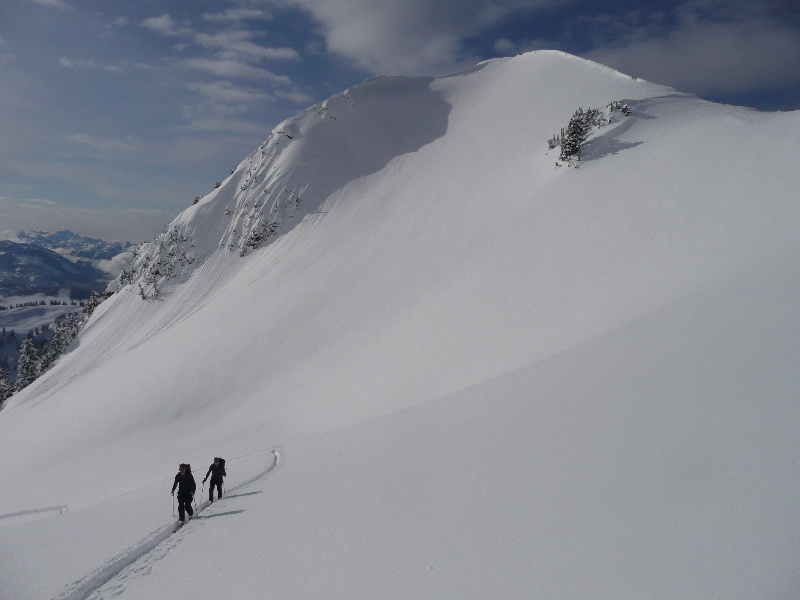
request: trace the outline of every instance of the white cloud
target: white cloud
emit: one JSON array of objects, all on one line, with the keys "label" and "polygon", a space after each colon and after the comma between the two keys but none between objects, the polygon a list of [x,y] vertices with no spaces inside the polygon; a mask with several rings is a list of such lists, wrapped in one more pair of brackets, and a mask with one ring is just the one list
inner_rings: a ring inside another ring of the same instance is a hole
[{"label": "white cloud", "polygon": [[243,119],[233,118],[226,118],[220,115],[213,116],[191,115],[191,109],[184,107],[184,113],[187,117],[188,123],[179,129],[183,131],[197,133],[212,134],[224,136],[230,136],[251,134],[255,131],[261,131],[264,129],[263,124]]},{"label": "white cloud", "polygon": [[255,89],[236,86],[230,82],[220,81],[200,83],[189,84],[188,88],[193,91],[197,92],[213,102],[223,104],[251,104],[264,101],[268,101],[273,99],[270,95]]},{"label": "white cloud", "polygon": [[[20,201],[21,205],[33,207],[40,207],[55,206],[58,204],[51,200],[39,198],[27,198]],[[13,199],[6,197],[0,197],[0,200],[6,201],[10,201]]]},{"label": "white cloud", "polygon": [[305,105],[313,103],[313,98],[307,94],[297,91],[279,91],[281,90],[275,92],[275,96],[289,101],[299,105]]},{"label": "white cloud", "polygon": [[198,102],[181,106],[181,112],[187,123],[182,129],[190,131],[229,135],[233,133],[251,132],[259,127],[247,119],[251,111],[260,105],[274,101],[275,97],[261,90],[237,85],[228,81],[194,82],[186,87],[199,95]]},{"label": "white cloud", "polygon": [[296,50],[286,47],[276,48],[261,46],[252,41],[253,33],[248,31],[229,31],[212,34],[199,33],[193,38],[202,47],[219,50],[218,58],[227,59],[239,59],[247,61],[276,60],[299,60],[300,56]]},{"label": "white cloud", "polygon": [[625,31],[626,42],[586,53],[585,57],[613,67],[627,74],[695,93],[738,92],[800,83],[800,36],[797,29],[785,24],[762,9],[764,5],[723,4],[711,2],[691,2],[681,6],[677,12],[678,28],[671,30],[643,26]]},{"label": "white cloud", "polygon": [[130,25],[130,20],[126,17],[122,16],[105,23],[103,26],[103,30],[100,34],[102,37],[109,38],[115,35],[115,30],[121,28],[126,27]]},{"label": "white cloud", "polygon": [[[299,53],[291,47],[271,47],[259,45],[253,41],[257,33],[246,30],[238,30],[218,31],[214,33],[205,33],[197,31],[188,26],[180,27],[168,13],[157,17],[148,18],[141,22],[143,26],[166,37],[184,37],[187,41],[174,46],[183,52],[189,50],[191,41],[202,49],[213,51],[216,65],[212,64],[208,58],[191,59],[200,61],[190,66],[212,72],[219,76],[224,76],[222,63],[227,63],[227,67],[238,74],[243,69],[234,63],[256,63],[269,60],[295,61],[300,59]],[[270,78],[261,73],[261,78]],[[256,72],[250,71],[251,76]]]},{"label": "white cloud", "polygon": [[134,261],[134,249],[130,249],[115,256],[108,260],[96,260],[91,263],[94,267],[103,271],[112,277],[118,276],[124,268],[128,267]]},{"label": "white cloud", "polygon": [[165,14],[158,17],[154,17],[145,19],[141,22],[141,25],[155,32],[167,37],[175,37],[185,35],[189,30],[183,28],[179,28],[172,18],[169,14]]},{"label": "white cloud", "polygon": [[[19,236],[20,231],[16,230],[2,230],[0,233],[0,240],[13,242],[18,243],[22,241]],[[8,198],[0,196],[0,203]]]},{"label": "white cloud", "polygon": [[247,20],[270,20],[272,17],[270,13],[262,9],[250,8],[243,8],[233,8],[221,13],[204,13],[201,17],[205,20],[215,22],[239,22]]},{"label": "white cloud", "polygon": [[437,73],[449,70],[461,64],[474,62],[478,57],[466,55],[462,43],[465,38],[521,9],[531,9],[559,3],[564,4],[569,0],[496,0],[489,2],[482,0],[408,0],[400,3],[395,0],[274,0],[273,3],[305,10],[320,24],[328,50],[353,60],[359,67],[374,73],[408,74]]},{"label": "white cloud", "polygon": [[186,131],[228,136],[232,135],[247,134],[260,130],[264,127],[248,119],[252,112],[266,103],[273,102],[276,98],[270,94],[252,88],[240,87],[225,81],[188,84],[188,88],[200,95],[197,102],[183,105],[180,112],[186,120],[186,125],[180,128]]},{"label": "white cloud", "polygon": [[193,69],[210,73],[218,77],[249,79],[271,82],[277,84],[289,85],[292,83],[290,78],[282,75],[278,75],[266,69],[253,66],[244,62],[232,60],[200,58],[190,58],[182,61],[182,64]]},{"label": "white cloud", "polygon": [[39,5],[44,6],[55,8],[62,10],[67,10],[71,9],[71,6],[62,0],[29,0],[32,2]]},{"label": "white cloud", "polygon": [[96,63],[94,60],[88,59],[72,59],[64,57],[59,57],[59,64],[65,68],[74,69],[84,68],[101,70],[109,72],[123,72],[122,68],[115,65],[104,65]]},{"label": "white cloud", "polygon": [[136,147],[136,143],[134,139],[130,137],[125,139],[111,138],[101,138],[95,137],[85,134],[73,134],[65,136],[65,140],[71,143],[87,147],[102,152],[128,152]]}]

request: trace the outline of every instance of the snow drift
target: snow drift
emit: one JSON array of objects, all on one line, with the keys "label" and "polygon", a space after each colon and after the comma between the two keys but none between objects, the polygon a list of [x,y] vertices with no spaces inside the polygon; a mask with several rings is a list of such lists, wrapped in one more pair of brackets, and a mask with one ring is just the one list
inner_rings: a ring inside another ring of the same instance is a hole
[{"label": "snow drift", "polygon": [[[438,78],[376,77],[286,121],[213,192],[176,218],[156,241],[146,245],[66,356],[0,412],[0,452],[11,459],[0,507],[0,583],[13,598],[171,598],[212,591],[234,597],[324,598],[493,597],[794,598],[798,587],[798,446],[800,208],[796,200],[800,113],[768,113],[712,104],[562,53],[537,52]],[[171,522],[167,493],[178,462],[191,462],[200,476],[215,455],[229,457],[231,495],[172,537],[162,534]],[[578,107],[601,107],[623,99],[633,110],[594,132],[579,167],[558,167],[546,144]]]}]

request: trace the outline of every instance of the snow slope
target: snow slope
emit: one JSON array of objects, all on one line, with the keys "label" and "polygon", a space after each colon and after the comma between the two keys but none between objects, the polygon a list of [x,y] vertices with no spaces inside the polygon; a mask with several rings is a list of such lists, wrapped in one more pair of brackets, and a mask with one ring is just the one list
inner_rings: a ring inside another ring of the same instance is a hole
[{"label": "snow slope", "polygon": [[[540,52],[484,63],[464,73],[438,78],[374,78],[282,124],[217,190],[180,215],[140,256],[118,293],[99,307],[71,353],[0,412],[0,451],[12,459],[0,508],[0,583],[12,598],[175,598],[213,591],[237,598],[511,597],[797,598],[800,519],[793,508],[800,488],[797,409],[800,210],[797,202],[800,113],[767,113],[711,104],[562,53]],[[200,477],[215,454],[230,458],[229,497],[169,538],[169,486],[178,462],[191,462]],[[601,106],[623,98],[634,112],[598,130],[579,169],[554,166],[557,154],[545,145],[578,107]]]}]

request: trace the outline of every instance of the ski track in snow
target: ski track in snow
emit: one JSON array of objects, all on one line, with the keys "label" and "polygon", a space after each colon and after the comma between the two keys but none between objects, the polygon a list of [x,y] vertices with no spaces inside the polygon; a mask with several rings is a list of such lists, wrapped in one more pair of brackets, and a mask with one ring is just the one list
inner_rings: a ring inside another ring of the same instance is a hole
[{"label": "ski track in snow", "polygon": [[[194,518],[176,531],[175,524],[166,525],[160,528],[83,578],[71,584],[52,600],[103,600],[117,596],[123,592],[133,580],[150,573],[154,564],[163,558],[198,527],[203,524],[202,519],[198,522],[198,517],[209,505],[208,501],[203,501],[198,506]],[[272,459],[266,468],[246,481],[225,492],[225,496],[214,505],[224,505],[231,496],[274,472],[281,465],[283,458],[280,448],[271,448]],[[36,510],[58,510],[56,508]]]},{"label": "ski track in snow", "polygon": [[65,514],[69,509],[68,505],[55,506],[26,510],[10,513],[0,515],[0,527],[21,522],[49,516],[51,515],[48,513]]}]

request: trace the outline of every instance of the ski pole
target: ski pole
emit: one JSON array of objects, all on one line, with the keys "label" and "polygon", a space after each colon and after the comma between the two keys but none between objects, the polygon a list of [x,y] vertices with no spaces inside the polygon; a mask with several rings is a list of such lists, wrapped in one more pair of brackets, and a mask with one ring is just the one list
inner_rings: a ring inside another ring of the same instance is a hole
[{"label": "ski pole", "polygon": [[170,495],[172,495],[172,501],[173,513],[173,517],[175,517],[175,499],[174,492]]}]

